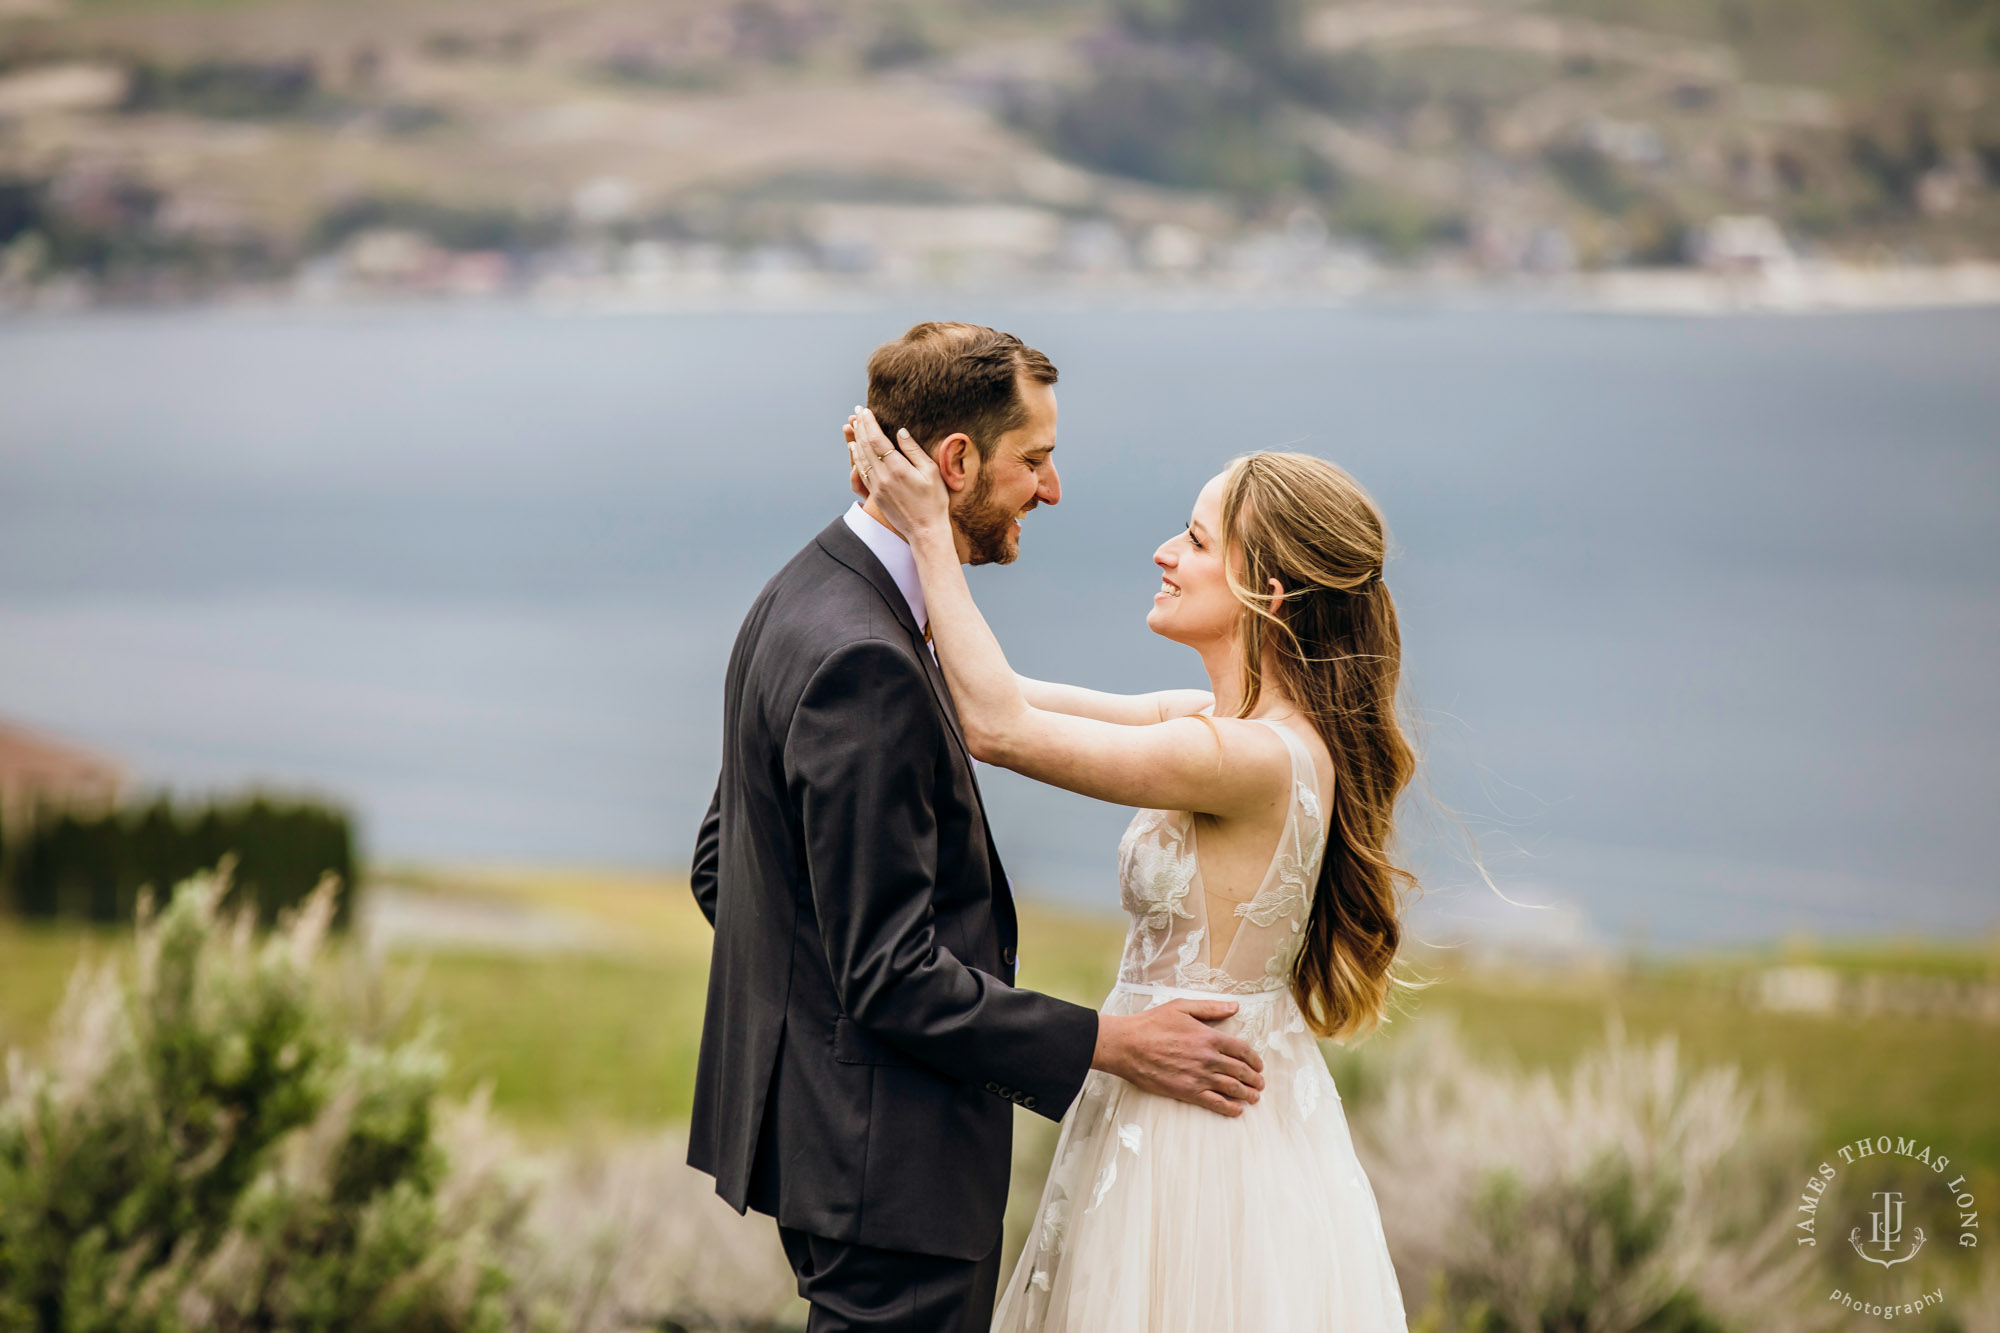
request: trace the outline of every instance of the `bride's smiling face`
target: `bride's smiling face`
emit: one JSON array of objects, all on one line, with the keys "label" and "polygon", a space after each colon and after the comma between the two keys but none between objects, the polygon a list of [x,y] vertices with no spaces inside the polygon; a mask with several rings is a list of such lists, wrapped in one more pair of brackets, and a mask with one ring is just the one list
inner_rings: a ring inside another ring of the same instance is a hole
[{"label": "bride's smiling face", "polygon": [[1211,479],[1198,496],[1187,528],[1157,549],[1153,561],[1162,571],[1162,581],[1147,617],[1148,628],[1166,638],[1196,648],[1229,639],[1238,632],[1243,608],[1228,587],[1221,517],[1221,497],[1226,474]]}]

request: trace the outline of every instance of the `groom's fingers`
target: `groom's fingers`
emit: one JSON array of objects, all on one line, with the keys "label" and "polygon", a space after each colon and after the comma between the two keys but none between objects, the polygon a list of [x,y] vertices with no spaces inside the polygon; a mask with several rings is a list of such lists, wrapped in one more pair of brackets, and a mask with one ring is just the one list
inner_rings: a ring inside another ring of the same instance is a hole
[{"label": "groom's fingers", "polygon": [[1246,1063],[1235,1059],[1221,1059],[1209,1071],[1218,1079],[1260,1092],[1265,1085],[1264,1077]]},{"label": "groom's fingers", "polygon": [[1206,1070],[1219,1086],[1227,1084],[1240,1086],[1260,1093],[1265,1085],[1264,1076],[1242,1060],[1221,1055],[1212,1061]]},{"label": "groom's fingers", "polygon": [[[1205,1024],[1211,1024],[1233,1016],[1238,1008],[1236,1002],[1224,1000],[1209,1001],[1189,1000],[1178,1000],[1171,1003]],[[1254,1049],[1239,1037],[1222,1034],[1216,1040],[1215,1049],[1223,1055],[1240,1062],[1253,1071],[1261,1071],[1263,1067],[1262,1059]]]},{"label": "groom's fingers", "polygon": [[1248,1043],[1237,1037],[1225,1035],[1218,1040],[1216,1048],[1223,1056],[1240,1063],[1256,1075],[1258,1086],[1262,1086],[1261,1073],[1263,1065],[1261,1057]]}]

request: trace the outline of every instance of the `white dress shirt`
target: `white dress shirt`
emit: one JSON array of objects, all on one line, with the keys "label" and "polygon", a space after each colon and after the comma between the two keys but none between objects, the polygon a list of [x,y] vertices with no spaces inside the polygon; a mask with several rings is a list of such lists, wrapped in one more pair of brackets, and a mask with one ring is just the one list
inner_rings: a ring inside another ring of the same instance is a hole
[{"label": "white dress shirt", "polygon": [[902,594],[920,630],[927,626],[927,611],[925,598],[912,549],[902,537],[866,511],[858,500],[845,512],[844,519],[849,527],[881,562]]}]

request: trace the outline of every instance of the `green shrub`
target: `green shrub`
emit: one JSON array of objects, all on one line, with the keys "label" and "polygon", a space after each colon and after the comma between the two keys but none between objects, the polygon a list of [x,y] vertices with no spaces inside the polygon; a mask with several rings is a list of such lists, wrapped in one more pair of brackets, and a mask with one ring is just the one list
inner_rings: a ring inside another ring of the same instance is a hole
[{"label": "green shrub", "polygon": [[0,1330],[11,1333],[170,1333],[181,1330],[505,1331],[526,1324],[502,1259],[515,1244],[526,1198],[487,1177],[451,1179],[432,1124],[442,1065],[422,1039],[379,1046],[345,1035],[312,967],[335,912],[336,886],[327,879],[277,933],[259,939],[248,913],[222,918],[225,878],[208,874],[182,884],[156,920],[142,909],[135,958],[126,976],[111,968],[79,971],[55,1027],[46,1069],[11,1056],[0,1114]]},{"label": "green shrub", "polygon": [[355,234],[375,228],[403,229],[421,233],[446,250],[460,251],[529,249],[553,243],[561,230],[557,219],[550,215],[531,215],[500,207],[455,204],[409,195],[363,195],[336,202],[316,220],[306,241],[311,250],[333,250]]},{"label": "green shrub", "polygon": [[172,111],[223,119],[261,119],[299,116],[315,109],[323,100],[317,70],[310,57],[269,60],[202,59],[176,68],[144,61],[132,67],[124,110],[135,112]]},{"label": "green shrub", "polygon": [[1054,153],[1101,171],[1173,187],[1216,189],[1258,197],[1310,183],[1317,158],[1284,128],[1283,105],[1264,80],[1234,57],[1212,47],[1127,44],[1108,51],[1096,61],[1088,81],[1051,91],[1043,102],[1024,101],[1007,108],[1010,120],[1039,137]]}]

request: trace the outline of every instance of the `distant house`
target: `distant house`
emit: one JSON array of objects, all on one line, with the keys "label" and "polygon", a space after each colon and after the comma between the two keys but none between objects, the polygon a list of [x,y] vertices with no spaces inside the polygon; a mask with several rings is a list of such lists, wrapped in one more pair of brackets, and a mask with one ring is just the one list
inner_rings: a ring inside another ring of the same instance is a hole
[{"label": "distant house", "polygon": [[1766,215],[1720,215],[1690,234],[1690,258],[1699,266],[1713,271],[1747,273],[1768,272],[1789,267],[1796,262],[1797,256],[1779,225]]},{"label": "distant house", "polygon": [[126,777],[122,766],[104,756],[63,741],[0,720],[0,837],[30,825],[41,813],[59,808],[99,812],[115,804]]}]

